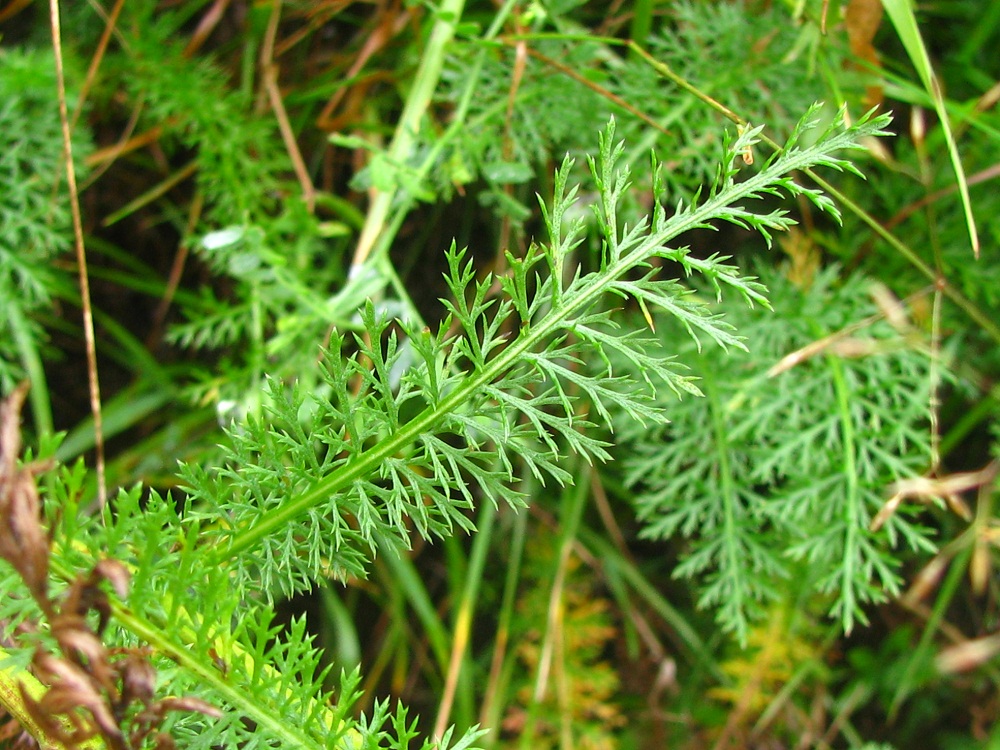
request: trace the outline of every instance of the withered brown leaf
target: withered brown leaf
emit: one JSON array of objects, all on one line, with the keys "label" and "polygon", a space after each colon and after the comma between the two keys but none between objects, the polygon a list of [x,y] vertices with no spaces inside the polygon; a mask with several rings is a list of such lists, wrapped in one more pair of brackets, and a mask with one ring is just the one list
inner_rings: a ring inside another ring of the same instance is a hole
[{"label": "withered brown leaf", "polygon": [[[51,462],[18,463],[21,449],[20,416],[29,386],[24,382],[0,403],[0,557],[14,567],[41,608],[58,648],[55,654],[38,643],[31,664],[36,677],[49,688],[39,699],[31,696],[21,687],[21,702],[28,715],[45,734],[45,738],[25,736],[13,719],[0,727],[0,740],[15,738],[21,747],[49,746],[53,740],[70,749],[100,736],[111,750],[127,750],[142,746],[147,737],[153,737],[156,747],[168,750],[174,747],[173,739],[158,730],[168,711],[191,711],[219,717],[220,713],[213,706],[193,697],[155,699],[156,672],[147,652],[140,649],[117,650],[114,659],[102,638],[112,614],[112,605],[102,583],[106,581],[121,599],[128,595],[130,575],[124,563],[108,557],[97,562],[87,575],[78,575],[56,601],[48,595],[50,539],[43,525],[36,475],[50,468]],[[44,626],[39,622],[27,621],[20,624],[21,633],[40,633]],[[96,627],[92,626],[92,613],[97,613]]]},{"label": "withered brown leaf", "polygon": [[20,575],[43,610],[48,612],[50,607],[48,596],[49,543],[40,518],[40,502],[34,476],[48,468],[48,462],[17,466],[21,447],[20,414],[28,389],[28,382],[19,385],[0,405],[0,557],[10,563]]}]

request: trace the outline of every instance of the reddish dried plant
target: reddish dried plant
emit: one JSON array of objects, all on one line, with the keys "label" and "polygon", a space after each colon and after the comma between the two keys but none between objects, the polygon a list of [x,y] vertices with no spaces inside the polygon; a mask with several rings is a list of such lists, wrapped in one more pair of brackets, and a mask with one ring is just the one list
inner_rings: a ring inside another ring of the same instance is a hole
[{"label": "reddish dried plant", "polygon": [[[20,414],[29,386],[24,382],[0,403],[0,556],[16,570],[43,614],[56,648],[36,645],[31,671],[49,689],[37,700],[22,688],[21,693],[24,708],[47,739],[72,749],[100,736],[108,748],[123,750],[140,747],[151,737],[157,750],[168,750],[175,746],[170,736],[158,730],[168,710],[196,711],[218,716],[218,710],[201,700],[190,698],[154,699],[156,671],[149,660],[149,653],[139,649],[109,650],[101,639],[111,615],[111,605],[102,583],[107,582],[121,599],[128,593],[129,575],[125,565],[114,559],[101,559],[88,574],[77,577],[57,600],[49,596],[49,537],[43,526],[36,476],[52,467],[50,461],[20,465]],[[33,738],[11,717],[0,729],[0,740],[15,740],[15,747],[39,747],[38,738]],[[29,636],[44,629],[41,623],[26,621],[17,626],[21,636]]]}]

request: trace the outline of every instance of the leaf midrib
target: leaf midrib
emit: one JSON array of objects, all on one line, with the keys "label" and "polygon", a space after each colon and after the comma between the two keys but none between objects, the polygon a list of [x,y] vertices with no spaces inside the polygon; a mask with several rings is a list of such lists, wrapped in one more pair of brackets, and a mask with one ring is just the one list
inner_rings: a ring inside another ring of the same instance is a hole
[{"label": "leaf midrib", "polygon": [[442,422],[445,416],[472,398],[477,390],[501,378],[524,354],[575,317],[574,313],[588,308],[619,278],[652,255],[657,248],[664,248],[665,243],[686,231],[721,216],[725,208],[756,193],[796,170],[817,163],[817,157],[834,158],[827,155],[832,151],[852,145],[851,128],[816,146],[784,154],[751,178],[718,193],[699,207],[674,215],[660,231],[649,235],[635,248],[600,271],[581,278],[576,295],[561,298],[565,306],[549,313],[544,319],[521,336],[479,372],[434,406],[426,409],[399,430],[369,450],[360,458],[319,479],[311,488],[264,516],[258,516],[253,526],[230,537],[231,542],[212,556],[212,564],[220,564],[230,560],[314,506],[360,479],[375,474],[381,463],[415,441],[420,434]]}]

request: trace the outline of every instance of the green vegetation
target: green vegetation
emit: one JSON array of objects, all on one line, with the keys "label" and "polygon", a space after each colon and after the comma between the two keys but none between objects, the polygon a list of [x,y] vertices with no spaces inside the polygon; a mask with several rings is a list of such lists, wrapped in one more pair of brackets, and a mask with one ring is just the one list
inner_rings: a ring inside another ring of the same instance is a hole
[{"label": "green vegetation", "polygon": [[[1000,146],[994,50],[1000,17],[980,2],[708,2],[378,3],[131,0],[58,5],[62,39],[54,39],[49,8],[16,1],[0,11],[0,391],[0,745],[53,747],[552,748],[981,748],[1000,744],[996,527],[998,229],[990,184]],[[85,250],[90,292],[81,291],[77,248]],[[92,318],[97,357],[84,345]]]}]

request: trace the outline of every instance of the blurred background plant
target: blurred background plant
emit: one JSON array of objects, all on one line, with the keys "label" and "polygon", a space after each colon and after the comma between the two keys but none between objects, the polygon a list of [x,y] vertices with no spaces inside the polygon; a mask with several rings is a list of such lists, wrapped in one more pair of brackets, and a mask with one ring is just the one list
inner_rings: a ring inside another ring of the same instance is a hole
[{"label": "blurred background plant", "polygon": [[[650,327],[706,397],[660,393],[670,426],[630,426],[608,405],[615,462],[598,469],[570,460],[571,488],[520,482],[529,510],[483,507],[473,516],[479,532],[377,557],[368,578],[331,583],[280,603],[282,619],[303,613],[331,665],[362,668],[362,711],[380,696],[394,695],[421,715],[423,730],[495,726],[480,742],[490,747],[999,747],[997,646],[996,479],[1000,206],[997,202],[1000,9],[986,0],[910,3],[875,0],[470,3],[135,0],[64,4],[62,24],[98,341],[110,486],[175,489],[177,461],[207,467],[220,461],[220,425],[271,418],[265,381],[297,382],[302,392],[329,393],[316,362],[333,331],[363,330],[357,310],[368,297],[393,314],[432,325],[442,319],[447,246],[468,246],[480,269],[503,271],[544,230],[534,194],[551,195],[551,175],[566,153],[578,157],[573,179],[582,179],[598,131],[615,116],[634,186],[620,206],[619,227],[649,213],[653,184],[667,206],[690,201],[712,181],[733,115],[782,143],[812,101],[830,123],[842,105],[855,121],[871,106],[893,111],[896,134],[855,157],[868,179],[837,178],[843,227],[803,200],[784,206],[800,224],[769,247],[738,227],[683,237],[695,257],[721,250],[768,285],[774,312],[718,303],[750,349],[689,344],[679,328],[625,299],[622,313]],[[0,386],[31,377],[30,443],[66,431],[57,456],[64,464],[93,454],[89,410],[47,8],[14,0],[0,12]],[[600,234],[589,230],[575,254],[584,269],[601,264]],[[978,260],[961,199],[965,182],[978,229]],[[770,156],[763,144],[744,155],[747,167]],[[658,178],[649,168],[650,149],[665,161]],[[948,154],[952,138],[965,168],[961,174]]]}]

